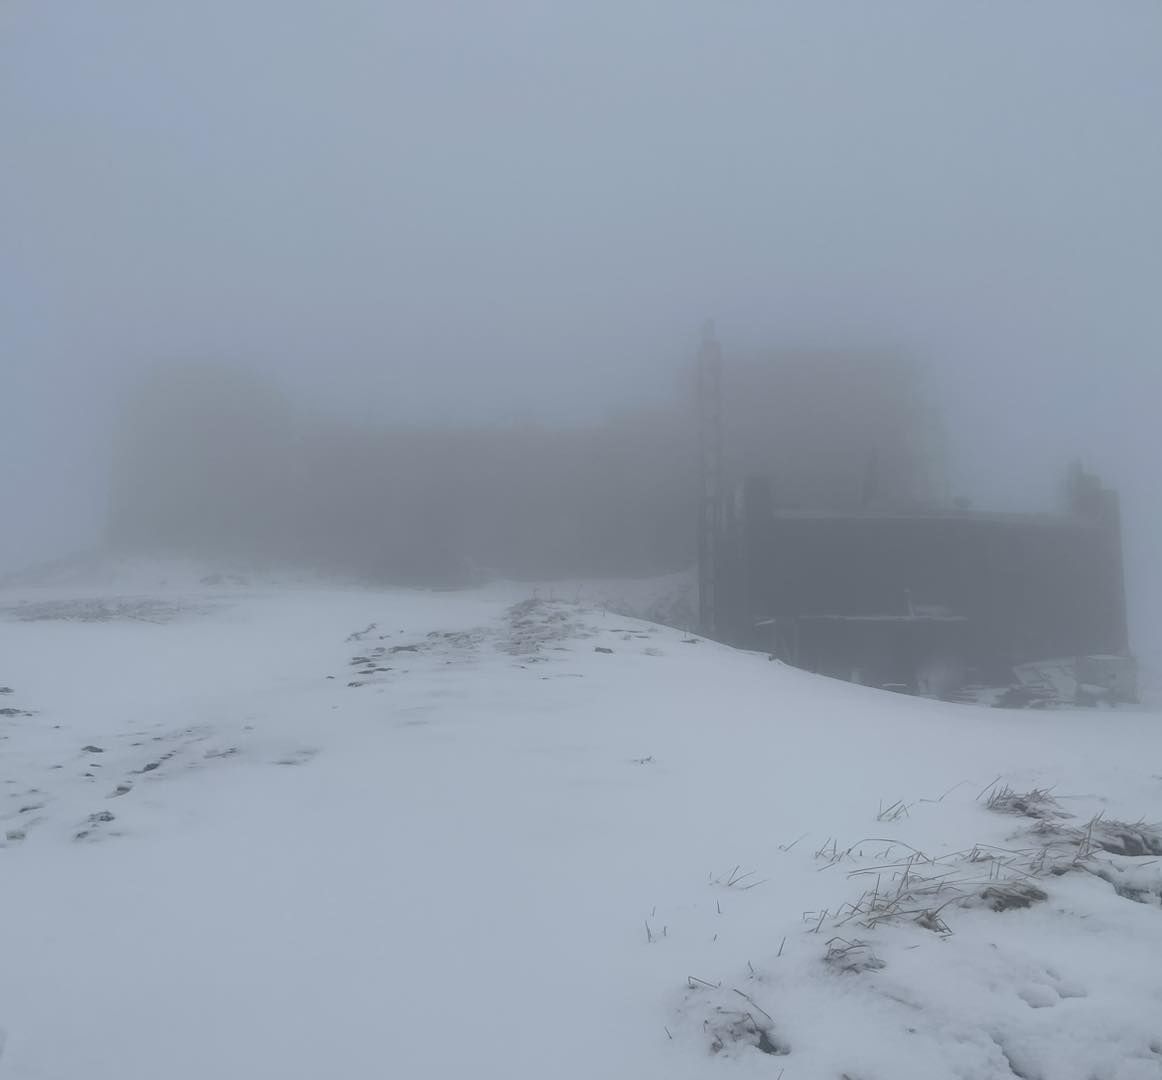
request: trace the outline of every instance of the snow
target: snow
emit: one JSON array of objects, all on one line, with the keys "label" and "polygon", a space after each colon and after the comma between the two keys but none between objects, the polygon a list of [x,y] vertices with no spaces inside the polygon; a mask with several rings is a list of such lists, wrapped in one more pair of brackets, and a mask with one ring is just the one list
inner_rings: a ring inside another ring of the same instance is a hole
[{"label": "snow", "polygon": [[[154,571],[9,587],[0,600],[0,717],[0,1027],[6,1034],[0,1077],[43,1080],[365,1077],[743,1077],[870,1080],[1039,1077],[1045,1080],[1131,1080],[1162,1076],[1162,879],[1157,859],[1104,851],[1120,822],[1162,821],[1162,723],[1150,710],[1012,712],[926,702],[835,682],[615,613],[615,584],[578,590],[505,585],[461,592],[394,591]],[[1046,898],[998,912],[992,903],[1025,885]],[[939,910],[927,930],[916,914]]]}]

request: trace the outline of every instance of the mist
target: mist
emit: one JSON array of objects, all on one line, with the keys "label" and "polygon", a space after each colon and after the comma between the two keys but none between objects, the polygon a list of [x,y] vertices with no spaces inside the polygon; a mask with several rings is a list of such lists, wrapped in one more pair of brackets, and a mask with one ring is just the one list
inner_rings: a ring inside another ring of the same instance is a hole
[{"label": "mist", "polygon": [[[106,543],[127,413],[146,388],[200,367],[262,387],[264,417],[277,399],[296,432],[326,430],[325,443],[407,431],[606,431],[666,430],[658,463],[609,503],[595,478],[574,480],[592,508],[637,505],[659,476],[681,487],[690,368],[703,318],[716,318],[729,381],[759,355],[903,356],[916,366],[946,434],[946,492],[997,508],[1047,508],[1067,460],[1079,457],[1122,492],[1134,645],[1157,647],[1162,580],[1153,564],[1162,529],[1155,487],[1162,261],[1161,10],[1154,4],[753,3],[421,4],[251,2],[47,4],[24,1],[0,10],[2,395],[0,570]],[[667,516],[656,548],[558,565],[544,555],[575,532],[560,520],[504,571],[652,572],[682,561],[679,516]],[[547,495],[509,475],[501,488],[523,490],[530,521]],[[351,481],[376,506],[378,474]],[[464,484],[465,449],[441,468]],[[849,400],[832,425],[860,414],[860,400]],[[274,458],[267,487],[290,478]],[[367,525],[349,517],[352,551]]]}]

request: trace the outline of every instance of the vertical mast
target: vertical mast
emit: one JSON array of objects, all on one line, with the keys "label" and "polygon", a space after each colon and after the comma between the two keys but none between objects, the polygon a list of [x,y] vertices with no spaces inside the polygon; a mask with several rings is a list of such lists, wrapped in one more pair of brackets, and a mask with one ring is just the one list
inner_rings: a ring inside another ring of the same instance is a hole
[{"label": "vertical mast", "polygon": [[697,400],[699,435],[700,500],[699,541],[699,632],[709,637],[716,637],[719,630],[720,603],[719,592],[723,512],[722,411],[721,382],[722,356],[712,320],[707,320],[703,327],[697,365]]}]

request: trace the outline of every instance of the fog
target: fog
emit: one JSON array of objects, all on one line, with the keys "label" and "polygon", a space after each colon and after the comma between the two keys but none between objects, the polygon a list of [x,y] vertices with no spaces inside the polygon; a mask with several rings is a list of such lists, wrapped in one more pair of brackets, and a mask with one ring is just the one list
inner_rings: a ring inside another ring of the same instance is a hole
[{"label": "fog", "polygon": [[[684,404],[701,321],[714,317],[726,356],[726,382],[758,357],[835,354],[906,357],[944,420],[946,492],[1005,509],[1049,506],[1065,463],[1078,456],[1122,491],[1135,641],[1157,645],[1162,576],[1153,565],[1162,527],[1154,474],[1159,447],[1162,244],[1162,8],[1153,3],[727,2],[450,3],[110,0],[97,4],[11,0],[0,9],[0,364],[0,571],[104,543],[125,412],[150,387],[206,364],[222,388],[238,377],[292,418],[282,430],[325,432],[324,441],[453,427],[462,441],[487,430],[642,431],[660,415],[673,451],[603,503],[601,483],[574,476],[593,506],[637,505],[661,475],[680,486]],[[480,444],[450,453],[443,472],[481,492],[458,468]],[[561,518],[532,548],[559,547],[571,530]],[[836,432],[862,411],[856,394],[828,422]],[[513,473],[496,485],[545,506]],[[375,473],[359,479],[373,508],[380,497]],[[529,572],[558,569],[531,549]],[[635,451],[602,460],[608,477]],[[535,439],[514,460],[543,454]],[[276,455],[268,476],[289,479]]]}]

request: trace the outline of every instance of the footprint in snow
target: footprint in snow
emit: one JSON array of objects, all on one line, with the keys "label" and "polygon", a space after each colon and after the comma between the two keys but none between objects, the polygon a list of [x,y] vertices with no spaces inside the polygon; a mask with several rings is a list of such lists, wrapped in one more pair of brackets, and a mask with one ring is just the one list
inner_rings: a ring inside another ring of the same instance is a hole
[{"label": "footprint in snow", "polygon": [[318,750],[311,748],[304,748],[292,752],[274,761],[273,764],[284,766],[297,766],[305,764],[318,754]]},{"label": "footprint in snow", "polygon": [[105,810],[90,814],[82,827],[74,835],[74,840],[98,839],[104,831],[102,827],[116,820],[113,812]]}]

